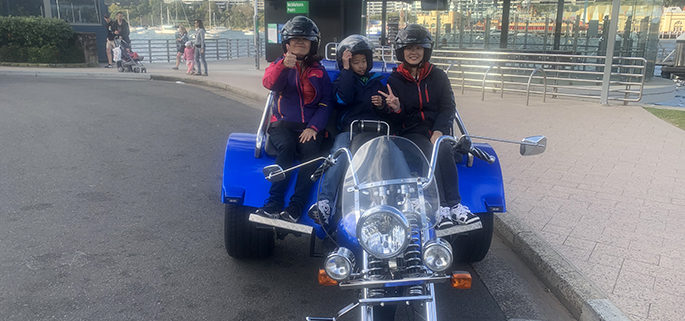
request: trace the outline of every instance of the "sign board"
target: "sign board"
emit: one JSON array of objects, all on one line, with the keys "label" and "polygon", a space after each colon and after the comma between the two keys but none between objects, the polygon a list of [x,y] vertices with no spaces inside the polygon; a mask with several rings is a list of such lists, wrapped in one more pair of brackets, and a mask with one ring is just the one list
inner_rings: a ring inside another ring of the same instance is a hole
[{"label": "sign board", "polygon": [[289,14],[309,14],[309,1],[287,1],[286,6],[286,12]]}]

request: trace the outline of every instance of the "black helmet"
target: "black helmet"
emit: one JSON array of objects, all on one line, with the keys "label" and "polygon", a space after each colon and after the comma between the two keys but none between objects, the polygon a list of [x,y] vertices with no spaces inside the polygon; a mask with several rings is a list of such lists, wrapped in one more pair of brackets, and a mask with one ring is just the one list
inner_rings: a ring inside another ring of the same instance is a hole
[{"label": "black helmet", "polygon": [[374,47],[368,38],[360,35],[354,34],[356,35],[351,35],[342,40],[336,47],[336,59],[338,66],[339,70],[343,70],[342,55],[345,50],[349,50],[352,55],[357,54],[362,54],[366,55],[367,67],[367,72],[371,70],[373,66],[373,57]]},{"label": "black helmet", "polygon": [[429,31],[423,26],[416,24],[410,24],[398,32],[395,41],[395,53],[398,60],[404,62],[404,50],[407,46],[416,44],[425,48],[423,62],[428,61],[431,56],[433,44],[433,40]]},{"label": "black helmet", "polygon": [[315,55],[319,46],[320,38],[319,28],[317,26],[312,20],[304,16],[296,16],[286,22],[281,31],[281,41],[284,53],[287,51],[286,46],[290,39],[295,38],[304,38],[311,41],[310,55]]}]

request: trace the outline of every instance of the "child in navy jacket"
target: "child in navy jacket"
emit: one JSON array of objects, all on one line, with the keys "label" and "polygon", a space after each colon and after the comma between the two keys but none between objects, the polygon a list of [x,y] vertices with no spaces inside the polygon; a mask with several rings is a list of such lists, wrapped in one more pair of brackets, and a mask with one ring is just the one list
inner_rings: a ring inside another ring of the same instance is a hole
[{"label": "child in navy jacket", "polygon": [[[332,152],[343,147],[349,148],[351,144],[350,137],[350,124],[356,120],[380,120],[383,112],[384,104],[382,98],[377,92],[385,87],[383,76],[379,74],[369,73],[373,65],[373,46],[367,38],[359,35],[351,35],[339,43],[336,49],[338,65],[340,73],[334,83],[335,97],[337,104],[339,115],[336,125],[341,132],[335,138]],[[308,215],[320,225],[327,225],[331,212],[331,207],[336,197],[340,183],[349,163],[345,156],[339,156],[334,165],[327,170],[323,178],[317,203],[310,208]]]},{"label": "child in navy jacket", "polygon": [[[292,166],[297,154],[303,162],[313,158],[320,154],[320,146],[323,138],[321,134],[325,127],[330,113],[331,95],[331,84],[325,69],[319,63],[320,58],[316,55],[320,37],[318,28],[312,20],[303,16],[297,16],[288,21],[281,31],[284,56],[267,67],[263,79],[263,85],[277,94],[269,130],[270,141],[277,150],[276,163],[284,169]],[[310,177],[318,165],[314,163],[299,168],[294,192],[287,207],[283,209],[285,196],[289,183],[289,178],[272,184],[265,206],[255,212],[260,215],[296,222],[302,213],[313,184]]]}]

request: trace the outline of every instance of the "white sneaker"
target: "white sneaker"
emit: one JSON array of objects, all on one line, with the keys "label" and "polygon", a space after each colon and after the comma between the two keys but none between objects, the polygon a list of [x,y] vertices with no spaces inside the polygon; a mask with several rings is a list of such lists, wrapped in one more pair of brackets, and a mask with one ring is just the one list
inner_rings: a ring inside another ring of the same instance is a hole
[{"label": "white sneaker", "polygon": [[469,210],[469,208],[459,203],[451,208],[450,211],[452,218],[457,224],[462,225],[466,225],[475,223],[480,221],[480,218]]}]

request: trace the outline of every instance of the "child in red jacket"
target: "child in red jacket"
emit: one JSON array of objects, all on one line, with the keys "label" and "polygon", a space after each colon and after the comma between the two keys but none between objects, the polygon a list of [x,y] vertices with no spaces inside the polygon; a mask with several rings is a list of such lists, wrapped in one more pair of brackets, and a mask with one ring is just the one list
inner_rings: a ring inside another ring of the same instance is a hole
[{"label": "child in red jacket", "polygon": [[[325,70],[319,63],[321,58],[316,55],[320,39],[319,30],[315,23],[307,17],[297,16],[287,22],[281,32],[284,55],[266,68],[262,84],[268,89],[276,93],[276,103],[272,111],[272,117],[269,131],[271,144],[277,149],[276,163],[283,168],[292,167],[297,152],[303,162],[316,157],[320,152],[323,131],[326,125],[330,112],[332,86]],[[295,223],[302,213],[313,184],[310,178],[318,164],[310,164],[299,169],[294,192],[287,207],[283,208],[285,195],[289,182],[289,177],[285,180],[272,183],[265,205],[256,211],[257,214],[274,218],[278,217]]]}]

